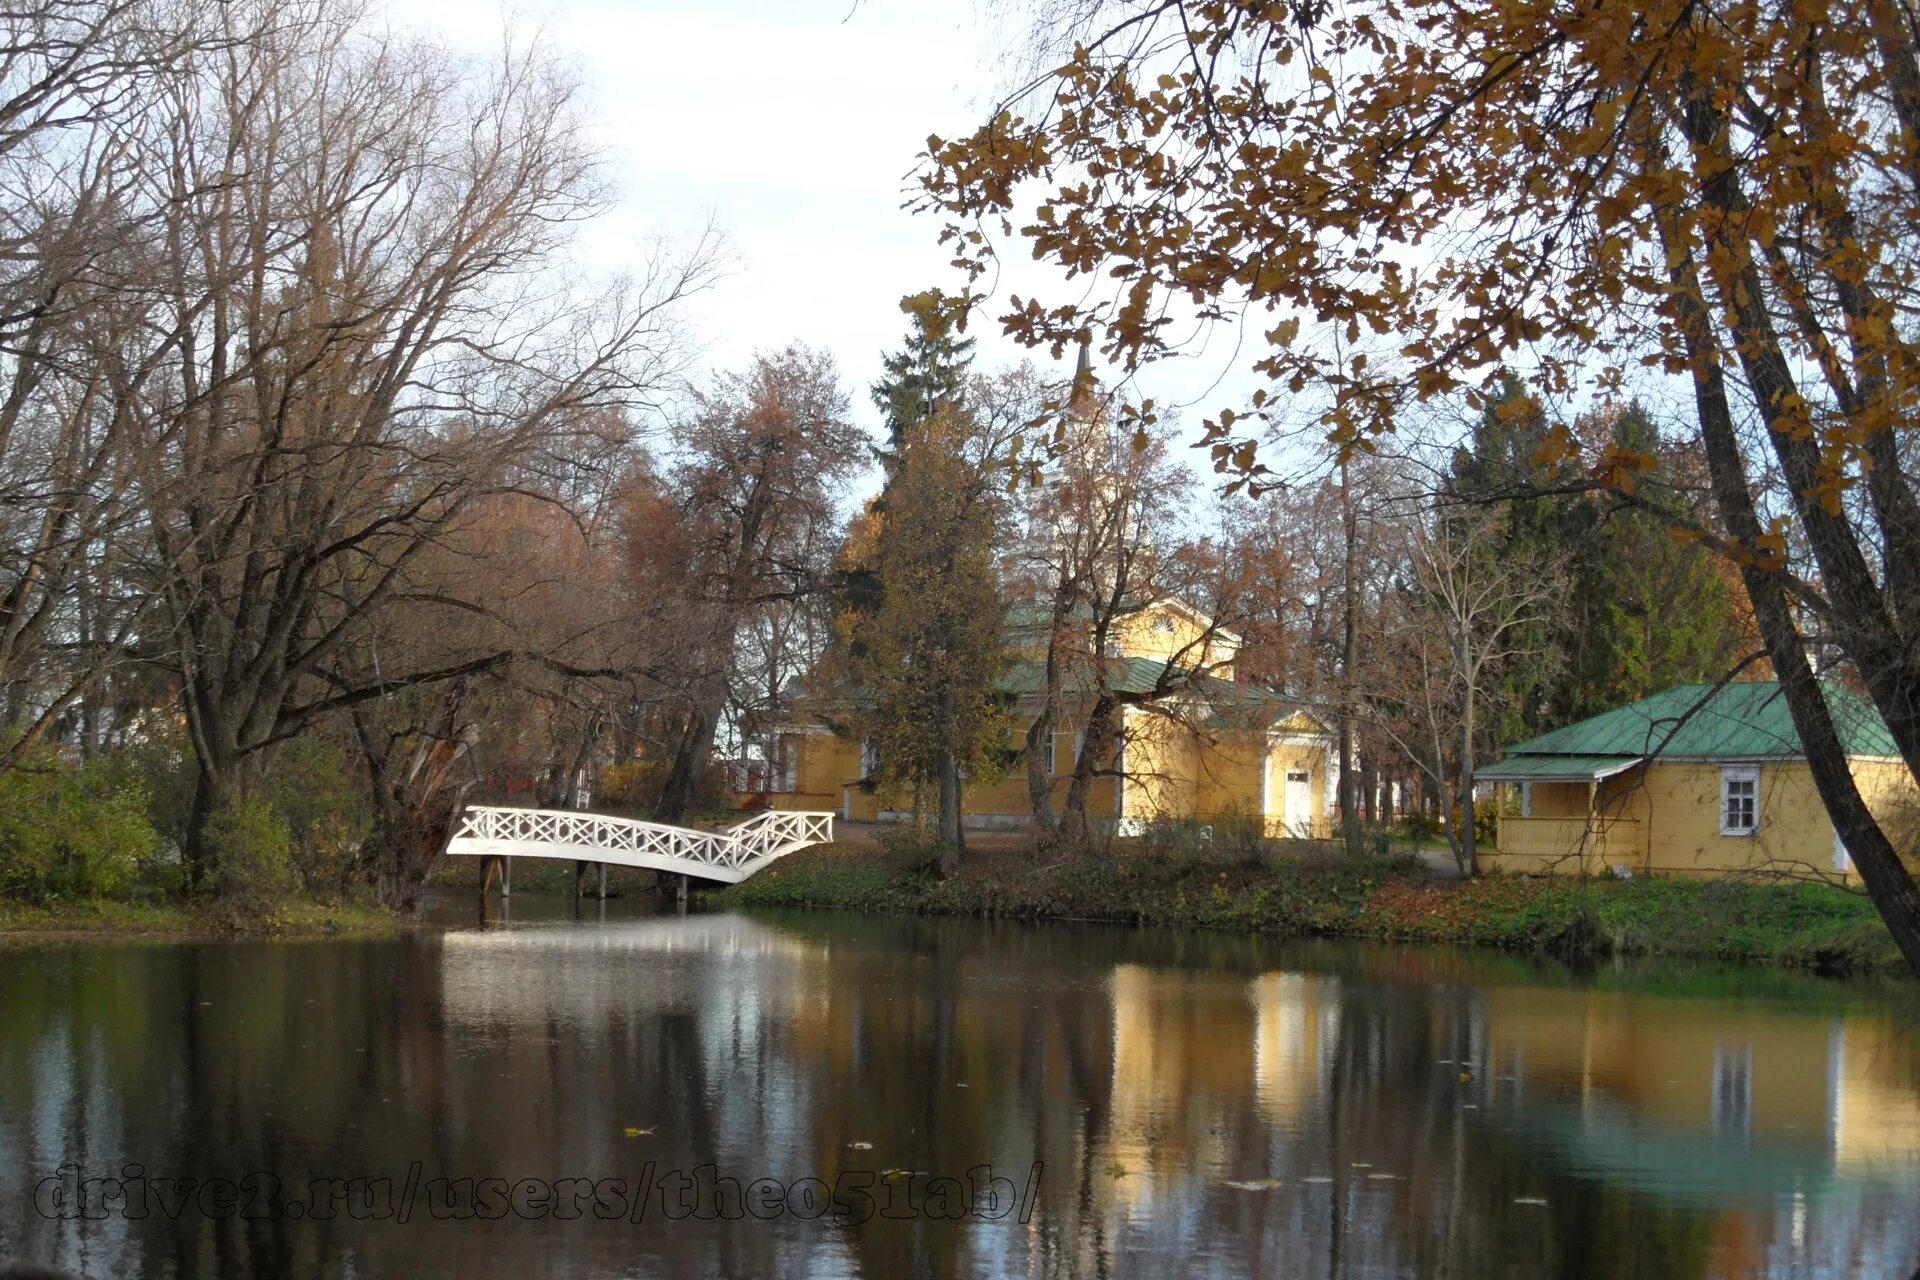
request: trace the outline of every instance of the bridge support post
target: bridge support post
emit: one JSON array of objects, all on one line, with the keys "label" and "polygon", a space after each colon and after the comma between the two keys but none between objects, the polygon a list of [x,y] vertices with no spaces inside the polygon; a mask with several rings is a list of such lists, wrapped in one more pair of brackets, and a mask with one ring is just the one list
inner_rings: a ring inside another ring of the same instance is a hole
[{"label": "bridge support post", "polygon": [[607,864],[603,862],[598,865],[598,897],[603,903],[607,897]]}]

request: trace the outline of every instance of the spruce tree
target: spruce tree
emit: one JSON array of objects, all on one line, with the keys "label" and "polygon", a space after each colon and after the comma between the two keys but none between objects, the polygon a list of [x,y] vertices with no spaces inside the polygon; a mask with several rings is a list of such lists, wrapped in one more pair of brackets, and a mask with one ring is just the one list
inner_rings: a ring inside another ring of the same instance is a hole
[{"label": "spruce tree", "polygon": [[870,388],[873,401],[885,416],[889,442],[881,457],[891,474],[908,431],[929,420],[942,405],[963,408],[965,383],[973,355],[974,340],[957,338],[951,330],[939,324],[928,309],[909,309],[914,323],[901,349],[883,358],[884,377]]}]

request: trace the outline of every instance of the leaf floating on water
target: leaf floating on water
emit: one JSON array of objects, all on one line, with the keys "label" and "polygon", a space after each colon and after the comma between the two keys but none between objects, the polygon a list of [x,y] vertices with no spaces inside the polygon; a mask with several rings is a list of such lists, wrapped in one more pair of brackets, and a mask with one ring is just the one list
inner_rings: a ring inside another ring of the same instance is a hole
[{"label": "leaf floating on water", "polygon": [[1466,1072],[1461,1072],[1458,1079],[1462,1082],[1470,1082],[1472,1078],[1470,1073]]},{"label": "leaf floating on water", "polygon": [[1304,1177],[1302,1181],[1306,1183],[1315,1184],[1325,1184],[1330,1183],[1334,1180],[1329,1176],[1323,1176],[1317,1175]]},{"label": "leaf floating on water", "polygon": [[1267,1177],[1253,1180],[1232,1180],[1225,1183],[1226,1186],[1236,1189],[1249,1191],[1270,1190],[1285,1185],[1282,1179]]},{"label": "leaf floating on water", "polygon": [[1358,1169],[1365,1169],[1373,1167],[1369,1162],[1352,1162],[1352,1167]]},{"label": "leaf floating on water", "polygon": [[1515,1204],[1522,1205],[1545,1206],[1548,1202],[1546,1199],[1537,1197],[1517,1197],[1514,1202]]},{"label": "leaf floating on water", "polygon": [[859,1141],[854,1141],[847,1144],[850,1149],[857,1150],[872,1150],[874,1145],[869,1142]]},{"label": "leaf floating on water", "polygon": [[624,1133],[627,1138],[634,1138],[653,1134],[658,1126],[658,1125],[644,1129],[628,1125],[624,1130]]},{"label": "leaf floating on water", "polygon": [[1367,1175],[1368,1180],[1393,1180],[1397,1179],[1398,1175],[1390,1173],[1372,1173]]}]

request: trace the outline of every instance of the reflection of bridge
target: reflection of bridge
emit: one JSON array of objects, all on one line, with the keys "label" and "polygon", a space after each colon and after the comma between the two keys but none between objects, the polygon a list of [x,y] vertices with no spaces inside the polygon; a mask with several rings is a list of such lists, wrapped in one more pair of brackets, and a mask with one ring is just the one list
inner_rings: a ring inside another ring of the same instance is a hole
[{"label": "reflection of bridge", "polygon": [[466,808],[446,852],[451,855],[491,857],[539,857],[645,868],[730,883],[746,879],[780,857],[811,844],[832,842],[833,814],[824,812],[768,811],[729,828],[711,831],[592,813],[493,807]]}]

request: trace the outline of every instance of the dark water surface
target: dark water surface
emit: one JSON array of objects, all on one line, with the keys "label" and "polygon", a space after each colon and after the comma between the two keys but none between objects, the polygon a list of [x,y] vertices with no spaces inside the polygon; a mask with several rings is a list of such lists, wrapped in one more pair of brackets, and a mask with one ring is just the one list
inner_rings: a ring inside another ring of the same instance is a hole
[{"label": "dark water surface", "polygon": [[[1698,966],[1612,967],[1584,975],[1505,956],[1081,927],[802,914],[651,917],[639,903],[583,904],[520,896],[511,923],[481,919],[469,895],[436,905],[450,931],[381,942],[48,945],[0,950],[0,1253],[56,1263],[90,1276],[1195,1275],[1242,1276],[1911,1276],[1920,1264],[1920,1035],[1912,986],[1831,983],[1771,971]],[[672,1217],[682,1204],[739,1217]]]}]

